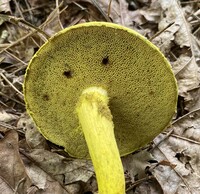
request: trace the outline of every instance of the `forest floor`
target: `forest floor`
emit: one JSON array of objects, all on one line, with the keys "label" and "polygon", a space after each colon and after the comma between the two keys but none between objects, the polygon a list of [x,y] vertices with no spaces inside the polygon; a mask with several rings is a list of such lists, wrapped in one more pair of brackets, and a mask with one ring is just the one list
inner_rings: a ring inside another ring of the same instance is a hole
[{"label": "forest floor", "polygon": [[125,172],[127,194],[163,194],[200,194],[200,68],[200,1],[196,0],[113,0],[109,1],[101,0],[67,0],[63,1],[55,0],[0,0],[0,130],[0,193],[5,194],[88,194],[97,193],[97,184],[91,161],[71,158],[62,148],[48,141],[40,134],[27,113],[24,101],[23,88],[24,75],[27,65],[34,54],[47,39],[62,29],[80,23],[92,21],[104,21],[116,23],[135,30],[144,36],[157,46],[170,62],[177,81],[179,94],[176,114],[169,128],[156,137],[147,148],[122,158]]}]

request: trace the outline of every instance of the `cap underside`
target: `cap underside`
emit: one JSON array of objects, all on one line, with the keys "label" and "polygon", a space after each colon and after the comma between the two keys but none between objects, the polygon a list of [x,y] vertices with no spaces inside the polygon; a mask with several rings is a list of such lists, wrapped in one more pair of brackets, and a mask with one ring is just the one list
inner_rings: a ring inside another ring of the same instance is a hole
[{"label": "cap underside", "polygon": [[164,129],[169,123],[175,111],[177,98],[177,88],[175,78],[167,61],[157,48],[139,34],[129,29],[114,24],[93,22],[79,25],[63,30],[44,44],[36,54],[30,63],[27,69],[24,86],[25,99],[28,111],[32,117],[42,134],[51,141],[59,145],[64,146],[66,150],[70,155],[81,158],[89,158],[87,146],[75,111],[77,102],[83,90],[89,87],[101,87],[107,91],[109,98],[109,105],[113,118],[116,139],[121,155],[125,155],[143,146],[150,141]]}]

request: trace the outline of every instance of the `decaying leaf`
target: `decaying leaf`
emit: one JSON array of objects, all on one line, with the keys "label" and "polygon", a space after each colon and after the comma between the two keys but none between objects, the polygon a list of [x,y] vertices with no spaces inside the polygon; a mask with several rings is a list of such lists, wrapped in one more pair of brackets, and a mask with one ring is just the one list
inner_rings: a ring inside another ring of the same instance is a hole
[{"label": "decaying leaf", "polygon": [[7,30],[2,30],[0,33],[0,44],[4,43],[7,38],[8,38],[9,34]]},{"label": "decaying leaf", "polygon": [[34,149],[47,149],[48,147],[46,140],[39,132],[35,126],[32,120],[29,116],[25,114],[24,116],[21,116],[17,123],[17,128],[25,132],[26,142],[29,148]]},{"label": "decaying leaf", "polygon": [[131,190],[126,193],[127,194],[163,194],[163,191],[160,185],[157,181],[156,179],[150,179],[146,181],[142,180],[140,184],[138,184],[131,192]]},{"label": "decaying leaf", "polygon": [[54,179],[55,178],[44,171],[38,166],[36,165],[32,162],[26,158],[23,158],[23,160],[25,164],[27,173],[31,179],[33,184],[37,187],[37,193],[42,194],[48,194],[46,193],[52,194],[56,193],[61,194],[71,194],[71,192],[69,192],[64,188],[63,187],[58,181]]},{"label": "decaying leaf", "polygon": [[190,109],[194,106],[194,102],[193,101],[195,97],[196,96],[191,95],[191,90],[198,88],[199,80],[199,68],[195,62],[195,59],[188,56],[184,54],[181,54],[178,59],[174,62],[171,64],[173,65],[177,80],[179,88],[179,95],[185,97],[185,102],[189,103],[193,103],[193,104],[189,104],[192,105],[187,108]]},{"label": "decaying leaf", "polygon": [[[170,136],[159,144],[158,148],[155,148],[152,155],[160,161],[163,160],[168,160],[171,164],[176,165],[175,169],[169,166],[159,166],[155,168],[153,173],[165,192],[169,194],[176,193],[192,193],[196,194],[200,193],[200,162],[199,164],[200,156],[200,121],[200,111],[198,110],[190,113],[177,121],[172,125],[173,132]],[[160,142],[160,140],[165,136],[162,134],[156,138],[155,141],[156,144]]]},{"label": "decaying leaf", "polygon": [[87,183],[91,177],[92,177],[94,173],[93,168],[90,161],[80,160],[68,159],[55,153],[41,149],[34,149],[31,151],[27,151],[23,150],[22,152],[24,156],[23,160],[25,164],[27,172],[33,183],[43,192],[40,193],[56,193],[60,193],[79,194],[82,189],[78,183],[79,182]]},{"label": "decaying leaf", "polygon": [[11,1],[9,0],[0,0],[0,12],[10,12],[11,11],[9,2]]},{"label": "decaying leaf", "polygon": [[136,176],[138,180],[139,179],[144,178],[144,177],[148,175],[146,175],[146,168],[150,166],[150,165],[149,161],[154,159],[150,153],[148,151],[144,150],[137,153],[128,155],[128,156],[122,158],[124,169],[124,171],[127,171],[130,176],[132,182],[134,182],[134,180]]},{"label": "decaying leaf", "polygon": [[26,170],[22,161],[19,153],[18,142],[18,135],[15,131],[11,130],[12,131],[7,132],[4,138],[0,140],[0,175],[1,181],[3,181],[5,187],[1,188],[7,190],[9,193],[12,189],[13,193],[15,193],[26,194],[28,189],[30,188],[32,183],[29,177],[26,172]]},{"label": "decaying leaf", "polygon": [[14,120],[18,118],[18,116],[10,113],[8,113],[4,110],[0,110],[0,121],[5,122],[9,122]]},{"label": "decaying leaf", "polygon": [[28,153],[25,154],[33,161],[48,174],[52,176],[61,183],[67,185],[65,184],[70,184],[70,183],[79,181],[86,182],[89,180],[94,173],[92,168],[91,161],[81,160],[67,159],[55,153],[40,149],[35,149]]},{"label": "decaying leaf", "polygon": [[0,175],[0,193],[13,194],[14,192],[12,188],[11,189],[9,185],[3,178],[2,179]]},{"label": "decaying leaf", "polygon": [[18,121],[17,127],[21,130],[25,132],[26,138],[26,142],[22,141],[20,142],[20,146],[23,160],[25,164],[27,172],[33,183],[40,189],[41,193],[58,193],[80,194],[80,190],[84,189],[79,186],[81,185],[76,183],[81,182],[87,184],[92,177],[94,173],[93,167],[92,166],[91,161],[82,160],[66,158],[56,153],[51,152],[44,149],[50,149],[47,145],[46,139],[41,135],[35,127],[31,119],[25,115]]},{"label": "decaying leaf", "polygon": [[175,72],[179,88],[179,95],[185,98],[186,104],[186,109],[189,110],[193,109],[193,107],[196,101],[195,97],[190,91],[194,89],[199,87],[200,81],[200,71],[199,67],[197,63],[197,55],[196,42],[194,41],[194,37],[191,31],[191,27],[186,18],[183,9],[181,9],[179,1],[175,0],[161,0],[160,4],[162,8],[162,17],[159,23],[159,30],[162,31],[166,26],[171,25],[167,29],[156,37],[153,41],[161,50],[164,54],[170,56],[170,55],[174,57],[170,57],[172,66]]}]

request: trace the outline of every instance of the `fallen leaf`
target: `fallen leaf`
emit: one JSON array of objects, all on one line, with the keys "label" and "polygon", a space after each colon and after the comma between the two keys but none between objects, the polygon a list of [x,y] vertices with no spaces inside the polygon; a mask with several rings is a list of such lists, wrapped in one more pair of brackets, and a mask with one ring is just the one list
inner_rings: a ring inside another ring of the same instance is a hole
[{"label": "fallen leaf", "polygon": [[15,192],[14,193],[26,194],[31,185],[32,184],[30,179],[26,172],[26,170],[20,156],[18,148],[18,134],[14,130],[10,130],[10,131],[6,133],[4,138],[0,140],[0,178],[5,182],[4,184],[5,188],[0,188],[3,189],[8,190],[8,192],[10,192],[9,188],[10,189]]},{"label": "fallen leaf", "polygon": [[151,165],[150,164],[149,161],[154,159],[150,153],[146,150],[142,150],[137,153],[128,155],[122,158],[123,165],[124,169],[124,171],[127,171],[130,176],[132,183],[133,181],[134,183],[136,175],[138,179],[144,178],[146,176],[145,171],[146,168]]},{"label": "fallen leaf", "polygon": [[34,149],[47,149],[48,147],[46,140],[37,129],[31,118],[26,114],[21,116],[17,123],[17,128],[25,132],[26,143],[28,144],[29,148]]},{"label": "fallen leaf", "polygon": [[192,33],[191,26],[188,22],[184,12],[187,9],[182,9],[179,1],[175,0],[161,0],[160,4],[162,8],[162,16],[158,26],[160,31],[164,29],[169,25],[169,27],[156,37],[153,39],[153,43],[157,45],[164,54],[170,58],[173,70],[175,72],[178,84],[179,95],[183,97],[186,103],[186,110],[193,110],[194,105],[197,100],[195,94],[191,92],[193,90],[199,87],[200,81],[200,69],[197,63],[199,56],[199,49],[197,49],[197,43]]},{"label": "fallen leaf", "polygon": [[[189,193],[196,194],[200,193],[200,140],[200,110],[196,110],[184,116],[176,121],[172,126],[173,132],[167,139],[163,140],[164,136],[163,133],[157,137],[154,142],[159,145],[154,150],[152,154],[158,161],[167,160],[172,164],[176,166],[175,168],[168,166],[162,166],[160,165],[155,168],[153,172],[154,175],[162,187],[164,192],[169,194],[180,193]],[[160,140],[162,142],[159,144]]]},{"label": "fallen leaf", "polygon": [[44,171],[48,174],[52,176],[58,181],[62,184],[66,185],[72,183],[79,181],[86,182],[93,176],[94,172],[91,162],[91,161],[76,159],[68,159],[56,153],[53,153],[49,151],[41,149],[34,149],[29,152],[24,152],[24,156],[25,155],[33,162]]},{"label": "fallen leaf", "polygon": [[183,96],[184,97],[186,102],[194,100],[192,99],[194,98],[190,95],[190,91],[195,88],[198,87],[199,83],[199,68],[194,61],[194,59],[190,59],[192,58],[183,54],[176,60],[178,61],[173,62],[172,65],[173,65],[177,80],[179,89],[179,95]]},{"label": "fallen leaf", "polygon": [[0,110],[0,121],[5,122],[9,122],[17,119],[18,117],[19,116],[9,113],[8,113],[4,110]]},{"label": "fallen leaf", "polygon": [[3,193],[8,194],[14,194],[14,191],[13,190],[6,181],[2,178],[1,179],[1,174],[0,176],[0,193],[5,194]]},{"label": "fallen leaf", "polygon": [[11,11],[10,6],[10,0],[1,0],[0,3],[0,12],[10,12]]},{"label": "fallen leaf", "polygon": [[126,194],[163,194],[163,191],[159,183],[154,179],[149,179],[151,180],[141,182],[140,184],[131,191],[130,191]]}]

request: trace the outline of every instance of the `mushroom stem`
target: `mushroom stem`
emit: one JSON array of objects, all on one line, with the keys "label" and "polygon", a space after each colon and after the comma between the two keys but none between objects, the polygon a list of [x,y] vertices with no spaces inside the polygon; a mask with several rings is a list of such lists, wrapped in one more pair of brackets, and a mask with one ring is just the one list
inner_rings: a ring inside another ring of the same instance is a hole
[{"label": "mushroom stem", "polygon": [[123,167],[121,161],[120,156],[115,138],[114,131],[114,124],[113,124],[111,112],[108,106],[108,98],[107,93],[104,89],[96,87],[91,87],[84,90],[81,96],[77,105],[77,111],[79,119],[87,144],[89,151],[94,167],[97,179],[98,184],[99,194],[125,194],[125,184]]}]

